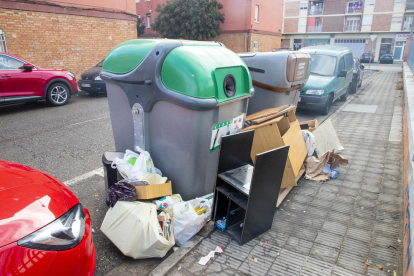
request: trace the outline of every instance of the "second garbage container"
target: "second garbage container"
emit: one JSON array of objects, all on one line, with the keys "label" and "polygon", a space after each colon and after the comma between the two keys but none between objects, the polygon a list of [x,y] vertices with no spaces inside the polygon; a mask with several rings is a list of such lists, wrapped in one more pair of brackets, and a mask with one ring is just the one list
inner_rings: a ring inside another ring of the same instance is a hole
[{"label": "second garbage container", "polygon": [[116,150],[121,151],[128,149],[134,150],[138,146],[150,152],[155,165],[172,181],[173,193],[179,193],[186,200],[213,192],[219,144],[221,136],[237,132],[242,129],[249,99],[254,93],[250,73],[243,61],[234,53],[219,43],[170,40],[151,40],[137,39],[120,44],[109,53],[105,60],[101,77],[106,83],[109,107]]}]

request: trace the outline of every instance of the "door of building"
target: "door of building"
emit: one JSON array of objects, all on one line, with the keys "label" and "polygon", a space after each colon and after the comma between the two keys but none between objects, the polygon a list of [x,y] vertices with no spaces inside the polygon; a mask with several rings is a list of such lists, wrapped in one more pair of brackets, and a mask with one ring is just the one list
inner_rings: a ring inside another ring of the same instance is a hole
[{"label": "door of building", "polygon": [[405,42],[403,41],[396,41],[394,49],[394,60],[397,61],[402,61],[403,59],[404,52],[405,46]]},{"label": "door of building", "polygon": [[335,39],[335,41],[334,45],[336,46],[340,46],[347,47],[352,51],[353,57],[361,57],[362,55],[365,51],[365,44],[366,40],[364,39]]}]

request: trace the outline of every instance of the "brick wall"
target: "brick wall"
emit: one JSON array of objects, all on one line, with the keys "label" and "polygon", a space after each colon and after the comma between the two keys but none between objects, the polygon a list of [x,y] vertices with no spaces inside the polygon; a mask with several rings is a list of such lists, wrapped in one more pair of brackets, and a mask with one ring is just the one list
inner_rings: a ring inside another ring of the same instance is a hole
[{"label": "brick wall", "polygon": [[281,38],[280,36],[268,35],[253,33],[251,33],[249,38],[250,40],[250,47],[249,51],[254,51],[254,44],[253,46],[254,41],[258,41],[258,51],[261,52],[266,52],[274,50],[272,49],[277,49],[281,48]]},{"label": "brick wall", "polygon": [[370,38],[367,38],[366,41],[365,48],[364,52],[367,53],[373,53],[374,45],[376,43],[376,39],[374,44]]},{"label": "brick wall", "polygon": [[[268,35],[252,33],[248,33],[246,44],[247,48],[247,52],[254,52],[254,48],[253,44],[256,40],[258,43],[258,48],[259,52],[271,51],[275,49],[281,48],[281,36]],[[229,49],[236,53],[240,53],[245,52],[245,33],[226,33],[214,38],[210,41],[218,41],[222,43]]]},{"label": "brick wall", "polygon": [[373,17],[371,30],[374,31],[390,31],[391,24],[392,18],[392,14],[374,14]]},{"label": "brick wall", "polygon": [[394,10],[394,6],[395,0],[382,0],[378,1],[375,1],[374,12],[387,12],[392,11]]},{"label": "brick wall", "polygon": [[299,16],[300,8],[300,1],[297,1],[293,2],[285,2],[285,12],[284,16],[287,17]]},{"label": "brick wall", "polygon": [[290,39],[282,39],[281,42],[281,48],[290,48]]},{"label": "brick wall", "polygon": [[78,79],[82,72],[97,64],[102,59],[106,56],[111,49],[122,42],[136,38],[136,21],[72,15],[7,9],[0,9],[0,26],[7,36],[7,45],[9,53],[24,59],[38,66],[48,68],[59,68],[66,69],[76,74]]},{"label": "brick wall", "polygon": [[337,14],[344,14],[346,10],[347,4],[347,0],[328,0],[324,1],[324,15]]},{"label": "brick wall", "polygon": [[245,52],[245,33],[224,33],[226,34],[221,34],[220,36],[210,39],[210,41],[218,41],[222,43],[228,48],[234,52],[239,53]]},{"label": "brick wall", "polygon": [[322,32],[343,32],[344,24],[344,20],[345,20],[344,16],[333,16],[331,17],[323,17],[322,28]]},{"label": "brick wall", "polygon": [[298,24],[299,18],[285,18],[284,21],[284,33],[297,33],[298,31]]}]

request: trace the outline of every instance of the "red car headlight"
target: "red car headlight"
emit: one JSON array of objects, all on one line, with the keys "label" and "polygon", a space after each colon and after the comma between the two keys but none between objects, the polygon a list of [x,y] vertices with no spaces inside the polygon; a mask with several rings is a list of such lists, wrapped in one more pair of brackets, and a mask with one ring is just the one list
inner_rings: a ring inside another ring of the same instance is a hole
[{"label": "red car headlight", "polygon": [[85,233],[85,215],[81,204],[77,204],[62,216],[35,232],[19,240],[17,244],[20,246],[40,250],[60,251],[70,249],[78,245],[82,240]]}]

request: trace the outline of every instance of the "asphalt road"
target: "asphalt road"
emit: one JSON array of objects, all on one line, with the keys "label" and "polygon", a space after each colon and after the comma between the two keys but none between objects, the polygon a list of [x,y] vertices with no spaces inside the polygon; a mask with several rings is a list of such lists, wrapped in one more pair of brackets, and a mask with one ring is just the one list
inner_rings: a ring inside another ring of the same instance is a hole
[{"label": "asphalt road", "polygon": [[[67,105],[60,107],[51,107],[44,101],[0,107],[0,159],[18,162],[39,169],[57,177],[62,181],[67,181],[102,167],[102,152],[114,150],[114,144],[106,96],[94,97],[82,92],[72,97]],[[81,202],[90,211],[94,233],[94,240],[97,252],[96,275],[103,275],[107,273],[118,276],[123,274],[146,275],[162,261],[162,259],[133,260],[123,255],[103,234],[99,229],[106,212],[104,181],[102,175],[95,175],[82,181],[78,181],[70,186]],[[296,114],[300,121],[317,118],[320,123],[328,116],[321,116],[315,112],[304,112],[300,111]],[[332,106],[330,115],[344,103],[339,101]],[[366,70],[365,77],[374,72]]]}]

